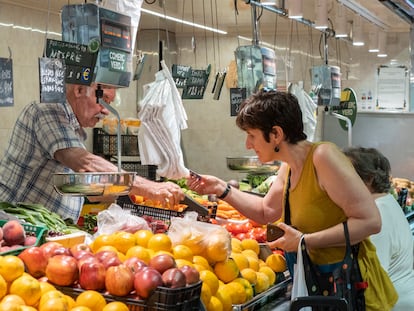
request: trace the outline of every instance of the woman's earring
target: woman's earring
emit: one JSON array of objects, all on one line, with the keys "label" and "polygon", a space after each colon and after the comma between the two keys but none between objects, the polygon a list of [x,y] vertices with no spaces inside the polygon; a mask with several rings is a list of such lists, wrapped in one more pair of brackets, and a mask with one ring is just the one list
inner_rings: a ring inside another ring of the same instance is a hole
[{"label": "woman's earring", "polygon": [[274,150],[277,154],[280,150],[278,146],[275,146]]}]

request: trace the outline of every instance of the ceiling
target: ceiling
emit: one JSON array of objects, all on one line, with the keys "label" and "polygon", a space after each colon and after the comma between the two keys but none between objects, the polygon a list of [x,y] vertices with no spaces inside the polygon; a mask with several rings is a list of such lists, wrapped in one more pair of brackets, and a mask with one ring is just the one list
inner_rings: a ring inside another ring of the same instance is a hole
[{"label": "ceiling", "polygon": [[[163,15],[168,15],[192,22],[227,31],[229,35],[251,35],[253,27],[252,18],[252,6],[257,8],[255,12],[258,17],[256,29],[262,34],[289,31],[291,25],[288,19],[270,10],[266,6],[263,10],[253,3],[260,3],[260,0],[252,1],[253,5],[247,4],[245,0],[143,0],[142,8],[158,12]],[[367,33],[371,27],[377,27],[388,33],[409,32],[414,9],[405,3],[413,0],[328,0],[328,13],[331,23],[330,28],[335,29],[335,14],[338,3],[351,4],[355,9],[345,8],[348,23],[351,24],[354,16],[362,11],[371,19],[363,18],[363,28]],[[189,26],[185,26],[142,12],[139,29],[167,29],[177,34],[190,33],[207,33],[203,30]],[[35,10],[48,11],[53,14],[58,14],[63,6],[69,4],[84,3],[86,0],[0,0],[0,4],[5,3]],[[304,21],[315,21],[315,0],[303,0]],[[283,9],[283,0],[276,0],[277,8]],[[235,1],[238,7],[236,12]],[[97,1],[87,1],[95,3]]]}]

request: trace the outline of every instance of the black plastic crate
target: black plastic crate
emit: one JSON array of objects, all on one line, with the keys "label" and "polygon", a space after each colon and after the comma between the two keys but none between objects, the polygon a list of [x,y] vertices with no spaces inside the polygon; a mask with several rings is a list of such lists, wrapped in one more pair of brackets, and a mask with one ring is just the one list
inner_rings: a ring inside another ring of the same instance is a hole
[{"label": "black plastic crate", "polygon": [[[199,311],[203,309],[200,299],[202,281],[182,288],[174,288],[158,287],[148,299],[143,300],[127,297],[120,297],[102,293],[107,302],[114,301],[120,301],[125,303],[128,307],[130,311]],[[59,290],[75,299],[80,294],[84,291],[83,289],[67,287],[56,286]]]},{"label": "black plastic crate", "polygon": [[[116,156],[118,153],[117,135],[108,134],[100,128],[93,128],[93,153],[99,155],[106,157]],[[139,156],[138,139],[138,135],[121,135],[121,155],[128,156]]]},{"label": "black plastic crate", "polygon": [[[157,167],[156,165],[142,165],[140,161],[122,161],[122,158],[121,160],[121,168],[126,171],[131,172],[136,172],[137,174],[138,175],[154,181],[157,179],[156,173]],[[112,163],[116,164],[115,162]]]}]

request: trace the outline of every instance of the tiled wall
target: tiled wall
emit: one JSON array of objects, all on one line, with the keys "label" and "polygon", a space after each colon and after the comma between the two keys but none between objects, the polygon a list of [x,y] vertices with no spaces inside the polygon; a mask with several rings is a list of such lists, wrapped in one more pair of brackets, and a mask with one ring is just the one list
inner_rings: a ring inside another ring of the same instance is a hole
[{"label": "tiled wall", "polygon": [[[244,177],[241,173],[228,170],[226,163],[226,156],[254,155],[252,151],[247,151],[244,144],[245,134],[235,126],[234,117],[230,117],[229,90],[225,83],[219,100],[214,100],[212,92],[215,74],[226,69],[234,58],[234,51],[240,45],[248,45],[252,43],[238,40],[233,37],[202,35],[196,36],[197,46],[193,48],[191,35],[171,34],[167,37],[164,30],[142,30],[137,35],[138,48],[148,55],[140,81],[133,81],[128,88],[120,90],[121,104],[116,107],[122,117],[136,116],[138,103],[143,96],[143,85],[154,80],[154,75],[158,69],[158,40],[164,41],[164,57],[168,66],[175,63],[192,66],[197,69],[207,68],[207,64],[212,64],[212,70],[205,95],[202,100],[185,100],[184,104],[188,117],[188,129],[182,131],[182,146],[187,166],[197,171],[217,175],[227,179]],[[14,91],[15,105],[11,107],[0,107],[0,156],[4,153],[15,119],[22,108],[31,101],[39,99],[38,76],[38,58],[42,56],[45,38],[61,39],[57,36],[16,28],[17,25],[40,30],[59,33],[61,29],[59,15],[50,15],[48,24],[46,13],[3,4],[0,10],[0,57],[9,57],[8,46],[12,52],[14,81]],[[375,78],[376,68],[380,65],[389,63],[390,59],[397,59],[397,64],[409,66],[408,34],[389,34],[389,57],[385,60],[379,59],[360,48],[355,48],[348,42],[329,39],[329,64],[340,66],[343,75],[342,86],[354,88],[357,94],[363,89],[375,89]],[[261,39],[275,45],[277,60],[278,85],[284,87],[289,83],[303,81],[305,90],[310,89],[310,66],[323,64],[323,58],[320,52],[320,33],[316,31],[309,32],[302,30],[295,33],[278,35],[277,40],[272,36]],[[87,144],[91,149],[91,140]]]}]

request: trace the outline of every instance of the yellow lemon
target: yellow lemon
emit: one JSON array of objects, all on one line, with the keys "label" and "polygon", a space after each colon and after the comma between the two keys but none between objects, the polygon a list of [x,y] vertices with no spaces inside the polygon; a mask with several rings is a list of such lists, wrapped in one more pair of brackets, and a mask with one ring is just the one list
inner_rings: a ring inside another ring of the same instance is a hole
[{"label": "yellow lemon", "polygon": [[246,257],[247,259],[249,264],[249,268],[254,269],[252,270],[258,271],[259,269],[259,260],[256,258],[252,256],[248,256]]},{"label": "yellow lemon", "polygon": [[223,307],[223,311],[230,311],[234,308],[232,308],[232,303],[231,294],[226,291],[226,288],[223,286],[219,286],[219,288],[215,295],[221,302]]},{"label": "yellow lemon", "polygon": [[110,302],[104,307],[102,311],[129,311],[129,310],[128,306],[124,303],[119,301],[113,301],[111,302]]},{"label": "yellow lemon", "polygon": [[155,252],[160,251],[164,251],[171,252],[172,248],[172,243],[171,239],[167,234],[163,233],[157,233],[155,234],[149,238],[147,248],[151,249]]},{"label": "yellow lemon", "polygon": [[207,260],[203,257],[199,255],[194,255],[193,258],[192,262],[197,265],[201,266],[206,270],[212,270],[212,269]]},{"label": "yellow lemon", "polygon": [[241,242],[241,247],[242,245],[243,250],[247,250],[248,249],[252,250],[258,255],[260,251],[260,247],[258,241],[254,239],[248,238],[247,239],[243,239]]},{"label": "yellow lemon", "polygon": [[134,234],[129,232],[120,231],[116,233],[113,239],[113,246],[115,246],[118,251],[124,254],[128,251],[128,249],[136,245],[136,238]]},{"label": "yellow lemon", "polygon": [[147,248],[149,239],[155,234],[150,230],[144,229],[140,229],[142,230],[139,230],[134,233],[136,241],[136,244],[141,246]]},{"label": "yellow lemon", "polygon": [[256,272],[257,276],[257,282],[255,286],[255,290],[256,294],[262,293],[263,292],[267,290],[270,286],[269,278],[268,277],[265,273],[261,272]]},{"label": "yellow lemon", "polygon": [[176,265],[179,269],[180,268],[183,266],[187,265],[193,267],[194,267],[194,264],[190,261],[183,259],[175,259]]},{"label": "yellow lemon", "polygon": [[8,287],[7,283],[4,278],[0,275],[0,301],[7,293]]},{"label": "yellow lemon", "polygon": [[257,259],[259,258],[258,255],[254,250],[250,249],[245,249],[242,251],[242,255],[243,254],[247,257],[253,257]]},{"label": "yellow lemon", "polygon": [[265,261],[268,266],[275,272],[283,272],[287,269],[286,260],[284,256],[280,254],[274,253],[267,257]]},{"label": "yellow lemon", "polygon": [[233,282],[236,282],[242,284],[245,290],[246,294],[246,301],[248,301],[252,299],[254,295],[254,292],[252,284],[247,280],[243,278],[239,277],[240,278],[236,278]]},{"label": "yellow lemon", "polygon": [[246,296],[246,291],[243,285],[240,283],[232,281],[224,286],[226,291],[230,294],[232,302],[232,304],[242,304],[246,302],[247,294]]},{"label": "yellow lemon", "polygon": [[[257,278],[256,271],[250,268],[246,268],[242,270],[241,269],[240,273],[242,277],[250,282],[250,284],[256,284],[257,280]],[[273,271],[272,272],[273,274]]]},{"label": "yellow lemon", "polygon": [[238,277],[240,271],[237,265],[233,259],[229,258],[228,260],[217,262],[214,266],[214,272],[219,279],[225,283],[231,282],[233,280]]},{"label": "yellow lemon", "polygon": [[203,282],[202,284],[200,298],[204,305],[204,306],[208,305],[208,304],[210,300],[212,295],[211,290],[208,284]]},{"label": "yellow lemon", "polygon": [[217,276],[211,271],[207,270],[202,270],[204,271],[199,272],[200,276],[200,280],[201,280],[208,285],[211,291],[212,296],[213,295],[216,293],[219,286],[219,280]]},{"label": "yellow lemon", "polygon": [[232,252],[239,253],[241,253],[243,249],[242,245],[240,240],[234,237],[233,238],[232,236],[231,241]]},{"label": "yellow lemon", "polygon": [[136,257],[148,264],[151,258],[151,257],[150,253],[147,248],[144,247],[139,245],[136,245],[128,249],[125,256],[127,259],[132,257]]},{"label": "yellow lemon", "polygon": [[210,263],[212,263],[226,260],[228,257],[230,249],[229,250],[229,245],[228,240],[219,235],[213,235],[212,237],[208,239],[208,243],[206,251],[207,258]]},{"label": "yellow lemon", "polygon": [[210,300],[206,306],[207,311],[223,311],[223,306],[220,300],[215,296],[211,296]]},{"label": "yellow lemon", "polygon": [[259,268],[259,272],[265,273],[268,276],[269,280],[269,284],[270,286],[274,284],[276,280],[276,275],[275,273],[270,267],[266,266],[262,266]]},{"label": "yellow lemon", "polygon": [[247,258],[244,254],[240,253],[232,253],[230,257],[235,261],[240,271],[241,270],[242,270],[249,267],[249,262]]}]

